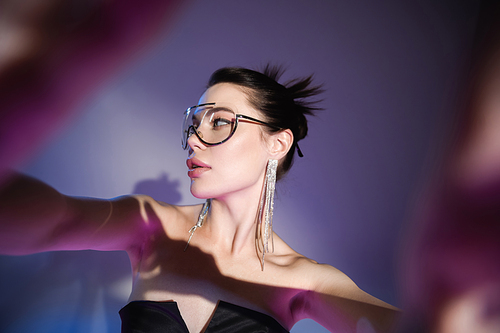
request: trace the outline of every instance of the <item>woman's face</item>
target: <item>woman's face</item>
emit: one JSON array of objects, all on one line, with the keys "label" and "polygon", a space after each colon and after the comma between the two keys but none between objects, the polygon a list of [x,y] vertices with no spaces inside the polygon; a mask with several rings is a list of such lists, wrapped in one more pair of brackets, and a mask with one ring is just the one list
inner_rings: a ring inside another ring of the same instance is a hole
[{"label": "woman's face", "polygon": [[[262,187],[267,162],[269,158],[268,147],[261,125],[240,120],[235,133],[228,141],[216,146],[208,146],[202,143],[194,134],[188,140],[190,154],[187,163],[189,169],[188,174],[191,179],[191,193],[197,198],[220,198],[232,194],[241,194],[245,195],[254,193],[260,194]],[[209,88],[200,98],[199,104],[208,103],[214,103],[228,105],[238,114],[242,114],[263,120],[263,116],[249,105],[246,93],[242,91],[240,87],[227,83],[220,83]]]}]

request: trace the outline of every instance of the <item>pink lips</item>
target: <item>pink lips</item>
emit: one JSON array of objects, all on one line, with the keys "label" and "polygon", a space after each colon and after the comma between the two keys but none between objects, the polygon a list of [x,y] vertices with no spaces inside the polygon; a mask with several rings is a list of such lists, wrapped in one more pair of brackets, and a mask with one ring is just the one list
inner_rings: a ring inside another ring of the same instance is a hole
[{"label": "pink lips", "polygon": [[211,169],[209,168],[211,167],[197,159],[193,158],[186,160],[186,163],[189,169],[188,172],[188,176],[191,178],[197,178],[203,173]]}]

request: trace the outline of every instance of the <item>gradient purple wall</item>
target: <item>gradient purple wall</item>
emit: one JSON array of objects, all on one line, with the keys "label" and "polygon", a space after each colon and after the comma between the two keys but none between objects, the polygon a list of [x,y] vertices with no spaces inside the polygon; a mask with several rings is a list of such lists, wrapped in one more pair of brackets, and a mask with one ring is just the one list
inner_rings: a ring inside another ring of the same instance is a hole
[{"label": "gradient purple wall", "polygon": [[[110,83],[106,90],[88,100],[79,118],[25,167],[24,171],[48,183],[65,194],[108,198],[129,193],[143,193],[171,203],[186,204],[197,202],[190,194],[185,164],[186,153],[180,149],[180,115],[185,108],[196,103],[211,72],[220,67],[233,65],[260,68],[268,62],[287,66],[284,79],[314,73],[316,82],[325,84],[323,111],[310,120],[310,135],[300,144],[305,157],[297,160],[290,173],[278,187],[274,230],[297,251],[320,262],[331,264],[348,274],[362,289],[392,304],[398,304],[396,274],[400,251],[404,246],[399,240],[424,175],[432,164],[432,154],[446,125],[471,44],[477,10],[476,1],[422,1],[406,4],[393,0],[382,4],[369,1],[350,2],[340,1],[199,1],[188,6],[153,51]],[[120,323],[117,312],[126,302],[131,285],[128,260],[125,253],[88,252],[47,253],[22,257],[0,257],[0,332],[118,332]],[[318,332],[325,330],[309,320],[296,325],[292,332]]]}]

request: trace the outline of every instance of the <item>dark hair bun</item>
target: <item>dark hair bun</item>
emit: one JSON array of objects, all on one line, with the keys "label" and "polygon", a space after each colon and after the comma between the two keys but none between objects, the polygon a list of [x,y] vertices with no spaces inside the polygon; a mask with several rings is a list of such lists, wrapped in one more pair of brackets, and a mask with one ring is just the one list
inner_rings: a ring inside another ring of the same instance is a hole
[{"label": "dark hair bun", "polygon": [[273,66],[268,64],[261,72],[239,67],[230,67],[222,68],[214,72],[210,78],[207,88],[219,83],[232,83],[248,89],[248,99],[254,108],[261,111],[267,122],[275,127],[268,127],[268,131],[273,132],[280,131],[275,128],[290,129],[295,137],[291,148],[287,155],[278,168],[277,175],[278,180],[289,170],[293,162],[294,152],[298,148],[297,143],[307,135],[308,129],[306,115],[314,115],[314,111],[322,109],[314,106],[319,100],[309,100],[323,91],[320,86],[312,86],[312,76],[293,79],[282,85],[278,81],[284,71],[281,66]]}]

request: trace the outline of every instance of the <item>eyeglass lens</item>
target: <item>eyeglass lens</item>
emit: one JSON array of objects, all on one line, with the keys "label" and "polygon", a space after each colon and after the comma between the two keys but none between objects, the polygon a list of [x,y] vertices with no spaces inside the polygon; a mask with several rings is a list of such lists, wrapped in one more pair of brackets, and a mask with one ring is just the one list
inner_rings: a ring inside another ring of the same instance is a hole
[{"label": "eyeglass lens", "polygon": [[216,144],[225,140],[230,137],[234,129],[236,122],[236,115],[232,110],[220,107],[204,106],[200,106],[187,111],[185,116],[183,128],[183,146],[187,148],[187,140],[195,131],[199,139],[208,144]]}]

